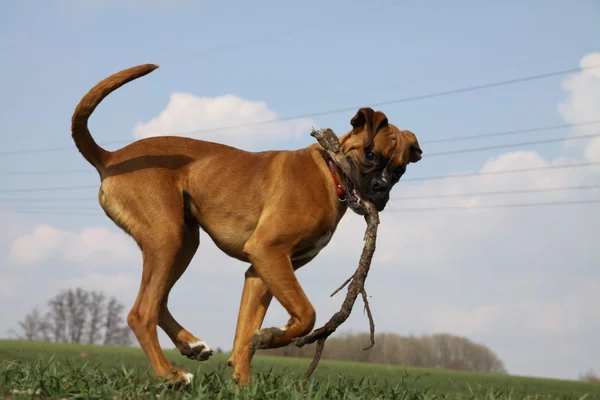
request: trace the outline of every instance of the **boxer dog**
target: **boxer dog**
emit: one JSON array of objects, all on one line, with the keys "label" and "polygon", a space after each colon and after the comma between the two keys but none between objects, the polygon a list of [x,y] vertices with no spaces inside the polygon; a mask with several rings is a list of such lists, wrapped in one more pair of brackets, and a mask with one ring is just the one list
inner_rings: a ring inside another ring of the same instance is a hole
[{"label": "boxer dog", "polygon": [[[279,348],[311,332],[315,324],[316,312],[295,276],[295,271],[312,260],[327,245],[348,208],[362,215],[361,199],[370,199],[379,211],[384,210],[392,188],[406,171],[407,165],[421,160],[422,151],[414,134],[390,124],[385,114],[370,108],[360,108],[350,122],[352,129],[340,137],[341,149],[359,169],[359,176],[345,177],[317,142],[299,150],[251,152],[221,144],[177,136],[152,137],[136,141],[113,152],[105,150],[96,143],[88,130],[88,118],[103,99],[121,86],[158,68],[155,64],[144,64],[120,71],[99,82],[81,99],[72,116],[72,137],[78,150],[100,175],[99,202],[106,215],[138,244],[143,256],[143,270],[137,298],[127,317],[127,321],[158,377],[166,378],[171,384],[188,385],[194,375],[175,368],[166,358],[160,347],[157,334],[157,324],[168,335],[182,355],[195,360],[206,360],[213,354],[209,345],[183,327],[173,316],[168,307],[168,296],[173,286],[186,270],[199,245],[199,228],[203,229],[225,254],[250,265],[246,271],[232,353],[227,364],[233,368],[233,379],[245,386],[251,382],[251,360],[256,349]],[[260,329],[273,295],[289,313],[289,321],[283,327]]]}]

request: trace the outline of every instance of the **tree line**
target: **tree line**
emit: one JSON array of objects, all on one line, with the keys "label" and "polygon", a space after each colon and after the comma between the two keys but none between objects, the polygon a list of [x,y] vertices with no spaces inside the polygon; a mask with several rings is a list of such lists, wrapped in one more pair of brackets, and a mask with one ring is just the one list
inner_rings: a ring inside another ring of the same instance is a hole
[{"label": "tree line", "polygon": [[[359,362],[366,362],[421,367],[450,369],[480,372],[506,374],[507,372],[502,362],[495,353],[482,344],[476,343],[467,338],[444,333],[419,336],[404,336],[396,334],[382,333],[375,335],[375,346],[368,350],[363,350],[370,342],[368,333],[349,333],[336,337],[330,337],[327,341],[322,355],[322,359]],[[315,344],[298,348],[292,345],[278,349],[258,350],[257,354],[291,357],[313,357],[315,349]]]},{"label": "tree line", "polygon": [[[467,338],[444,333],[418,336],[405,336],[388,333],[375,334],[375,346],[367,351],[362,349],[370,343],[369,333],[348,333],[328,339],[322,357],[324,359],[449,369],[505,374],[506,371],[502,361],[485,345],[473,342]],[[108,297],[103,293],[76,288],[61,291],[47,302],[47,310],[41,311],[37,306],[19,322],[20,332],[16,334],[21,339],[81,344],[93,344],[123,346],[130,346],[133,342],[132,330],[125,324],[124,307],[115,297]],[[277,349],[259,350],[256,354],[261,354],[288,357],[314,357],[315,344],[298,348],[292,345]]]},{"label": "tree line", "polygon": [[19,322],[20,332],[16,333],[20,339],[47,341],[62,343],[89,344],[98,344],[120,346],[128,346],[132,344],[132,333],[129,327],[124,323],[125,319],[123,312],[125,308],[115,297],[108,298],[104,293],[93,291],[86,291],[80,288],[61,291],[47,302],[47,309],[43,312],[37,306]]}]

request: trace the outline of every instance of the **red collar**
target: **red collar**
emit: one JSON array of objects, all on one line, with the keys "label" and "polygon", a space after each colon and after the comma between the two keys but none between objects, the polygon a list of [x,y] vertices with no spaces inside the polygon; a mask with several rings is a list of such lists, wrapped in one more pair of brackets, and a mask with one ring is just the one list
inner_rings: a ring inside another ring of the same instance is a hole
[{"label": "red collar", "polygon": [[323,152],[322,155],[325,160],[332,175],[332,177],[336,186],[336,189],[338,196],[339,201],[344,202],[346,199],[346,194],[339,181],[338,176],[335,171],[335,165],[332,159],[328,156],[326,152]]}]

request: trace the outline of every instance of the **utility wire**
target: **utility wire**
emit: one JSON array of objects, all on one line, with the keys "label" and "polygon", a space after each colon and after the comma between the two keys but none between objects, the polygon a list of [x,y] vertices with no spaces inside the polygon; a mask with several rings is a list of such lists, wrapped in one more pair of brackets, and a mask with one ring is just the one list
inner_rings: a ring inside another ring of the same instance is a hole
[{"label": "utility wire", "polygon": [[0,205],[3,203],[23,203],[40,202],[44,203],[51,202],[55,203],[56,202],[70,202],[93,201],[98,201],[98,197],[80,197],[70,198],[66,197],[58,198],[47,197],[43,198],[38,196],[31,198],[32,197],[26,198],[0,198]]},{"label": "utility wire", "polygon": [[487,146],[454,150],[425,154],[424,157],[430,157],[443,156],[466,153],[484,151],[501,149],[542,144],[561,142],[568,141],[589,139],[597,137],[600,137],[600,133],[596,133],[592,134],[546,139],[543,139],[535,141],[524,142],[503,144],[499,145]]},{"label": "utility wire", "polygon": [[485,138],[504,136],[522,133],[530,133],[548,131],[566,128],[591,125],[600,123],[600,120],[594,120],[585,122],[570,124],[565,124],[551,125],[529,128],[524,128],[479,134],[464,135],[445,138],[418,141],[422,144],[434,144],[452,142]]},{"label": "utility wire", "polygon": [[46,206],[42,205],[40,206],[17,206],[16,208],[20,210],[66,210],[89,211],[103,211],[99,204],[97,207],[81,207],[59,206]]},{"label": "utility wire", "polygon": [[11,193],[39,192],[45,192],[73,190],[86,189],[99,189],[99,184],[97,185],[80,185],[68,186],[50,187],[32,188],[12,189],[8,189],[0,190],[0,194]]},{"label": "utility wire", "polygon": [[547,170],[577,168],[600,165],[600,162],[583,162],[583,163],[559,165],[554,165],[539,167],[535,167],[515,169],[502,170],[464,173],[454,175],[431,176],[408,178],[402,178],[400,182],[415,181],[421,181],[440,180],[458,178],[476,177],[479,176],[495,175],[530,172]]},{"label": "utility wire", "polygon": [[450,193],[430,195],[420,195],[396,197],[392,199],[393,201],[423,199],[434,199],[445,198],[460,197],[483,196],[508,195],[515,194],[538,193],[569,191],[600,189],[600,185],[585,185],[581,186],[561,187],[531,189],[511,190],[480,192]]},{"label": "utility wire", "polygon": [[[499,145],[485,146],[473,148],[459,149],[434,153],[425,153],[425,157],[429,158],[430,157],[442,156],[465,153],[501,149],[540,144],[545,144],[566,141],[581,140],[588,139],[600,136],[600,133],[565,137],[545,139],[534,141],[525,142],[509,143]],[[93,168],[89,168],[86,170],[63,170],[25,171],[0,171],[0,175],[16,176],[31,175],[54,175],[77,174],[94,172]],[[595,123],[600,123],[600,121],[596,121]],[[514,130],[510,132],[518,132]]]},{"label": "utility wire", "polygon": [[[439,180],[457,178],[463,178],[480,176],[528,172],[548,170],[559,169],[565,169],[587,167],[600,165],[600,162],[584,162],[584,163],[557,165],[516,169],[478,172],[464,173],[456,175],[431,176],[408,178],[402,178],[400,182],[415,181],[420,181]],[[0,190],[0,194],[36,192],[51,192],[71,190],[90,189],[98,189],[100,185],[76,185],[72,186],[47,187],[37,188],[7,189]]]},{"label": "utility wire", "polygon": [[422,212],[439,211],[462,210],[496,209],[518,208],[531,207],[558,206],[594,204],[600,204],[600,199],[594,200],[566,201],[545,202],[527,203],[498,204],[496,205],[474,206],[469,206],[425,207],[390,209],[389,212]]},{"label": "utility wire", "polygon": [[[518,208],[539,207],[539,208],[551,206],[570,206],[596,204],[600,204],[600,198],[593,200],[567,201],[540,202],[530,203],[515,203],[491,205],[479,206],[458,206],[436,207],[419,207],[411,208],[389,209],[386,212],[421,212],[444,211],[450,211],[467,210],[469,211],[487,209],[503,209]],[[27,214],[63,215],[70,216],[78,216],[105,217],[104,213],[81,213],[69,211],[62,212],[58,209],[36,208],[24,209],[15,208],[9,211],[16,211],[20,213]],[[0,210],[1,213],[6,210]]]},{"label": "utility wire", "polygon": [[[20,214],[26,214],[58,216],[71,216],[86,217],[84,216],[93,217],[106,217],[105,213],[92,213],[64,212],[58,211],[56,212],[51,210],[49,211],[43,209],[29,210],[19,210],[17,207],[16,209],[12,209],[8,212],[12,212],[16,211]],[[0,210],[0,214],[7,211]]]},{"label": "utility wire", "polygon": [[[372,103],[367,105],[371,107],[376,107],[417,101],[469,92],[537,80],[593,69],[600,68],[600,64],[588,67],[580,67],[555,71],[506,80],[477,85],[463,87],[445,91],[433,92],[428,94],[406,97],[398,99]],[[276,119],[264,120],[249,123],[210,128],[169,134],[179,136],[192,136],[200,133],[213,132],[263,125],[272,123],[296,120],[323,116],[345,112],[354,112],[363,106],[348,107],[316,112],[295,116]],[[67,146],[26,150],[16,150],[0,152],[0,156],[4,156],[39,153],[69,149],[73,149],[73,145]],[[109,142],[110,143],[122,143],[125,141]]]},{"label": "utility wire", "polygon": [[[484,196],[509,195],[515,194],[538,193],[543,193],[567,191],[589,190],[594,189],[600,189],[600,184],[598,185],[588,185],[564,187],[560,187],[529,189],[506,190],[498,191],[476,192],[445,193],[441,194],[408,196],[396,197],[391,200],[395,201],[425,199],[433,199],[459,197]],[[38,202],[42,203],[57,202],[97,201],[97,198],[87,197],[89,198],[37,198],[18,198],[0,199],[0,205],[6,205],[6,203],[25,203]],[[98,208],[78,208],[68,207],[66,209],[91,210],[95,210]],[[20,208],[37,208],[39,207],[20,206]],[[53,209],[60,209],[63,207],[50,207]]]}]

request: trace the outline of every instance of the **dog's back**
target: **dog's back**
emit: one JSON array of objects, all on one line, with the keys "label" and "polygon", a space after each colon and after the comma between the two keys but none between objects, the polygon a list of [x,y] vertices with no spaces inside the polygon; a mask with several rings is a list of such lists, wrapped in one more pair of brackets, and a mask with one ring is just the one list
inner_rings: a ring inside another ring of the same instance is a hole
[{"label": "dog's back", "polygon": [[[170,290],[187,268],[200,243],[199,229],[203,228],[221,250],[230,256],[252,264],[246,272],[233,355],[229,361],[236,377],[247,383],[252,355],[251,345],[273,347],[289,344],[293,338],[307,334],[314,326],[316,314],[293,272],[314,258],[330,239],[347,206],[338,196],[338,187],[317,144],[296,150],[249,152],[222,144],[176,136],[162,136],[143,139],[111,152],[100,147],[89,132],[88,119],[100,102],[119,87],[156,69],[157,65],[145,64],[118,72],[98,83],[82,98],[72,117],[72,138],[84,158],[97,169],[101,178],[99,202],[108,217],[134,239],[142,251],[143,271],[137,298],[126,319],[149,359],[156,375],[167,378],[172,384],[190,384],[192,375],[176,368],[166,359],[158,341],[157,325],[161,327],[184,356],[198,360],[206,360],[213,353],[209,346],[178,323],[167,308]],[[273,295],[288,309],[291,318],[283,329],[271,328],[257,332]]]}]

